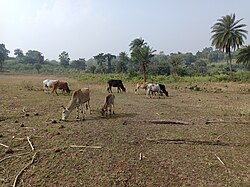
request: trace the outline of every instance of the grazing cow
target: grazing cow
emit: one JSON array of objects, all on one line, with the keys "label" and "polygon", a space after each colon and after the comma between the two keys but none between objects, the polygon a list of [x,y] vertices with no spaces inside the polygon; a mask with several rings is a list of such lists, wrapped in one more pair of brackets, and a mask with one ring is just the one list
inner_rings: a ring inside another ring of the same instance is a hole
[{"label": "grazing cow", "polygon": [[70,93],[70,88],[69,90],[68,83],[67,82],[57,81],[58,82],[54,82],[52,88],[53,86],[53,89],[51,93],[55,93],[54,92],[58,95],[57,90],[58,89],[62,90],[63,92],[66,91],[68,93]]},{"label": "grazing cow", "polygon": [[107,91],[110,93],[112,93],[112,89],[110,88],[114,87],[118,87],[117,88],[118,93],[122,91],[121,90],[125,92],[126,92],[126,89],[123,84],[121,80],[114,80],[112,79],[107,82],[108,86]]},{"label": "grazing cow", "polygon": [[91,114],[90,103],[90,92],[89,88],[83,88],[73,92],[71,99],[66,108],[62,106],[63,108],[62,116],[62,120],[66,120],[73,109],[77,108],[77,119],[79,119],[79,111],[80,109],[83,117],[83,121],[85,119],[84,116],[83,112],[84,110],[84,105],[86,102],[86,109],[89,109],[89,114]]},{"label": "grazing cow", "polygon": [[115,114],[114,111],[114,103],[115,95],[111,93],[106,96],[104,105],[101,110],[101,113],[103,117],[105,113],[107,118],[108,114],[109,111],[109,116],[111,117],[111,109],[113,109],[113,112],[112,113]]},{"label": "grazing cow", "polygon": [[48,92],[50,87],[51,88],[52,88],[54,83],[59,81],[57,80],[51,80],[47,79],[43,81],[43,90],[44,92]]},{"label": "grazing cow", "polygon": [[165,94],[163,95],[168,96],[168,93],[165,87],[165,85],[161,84],[154,84],[150,83],[149,85],[148,83],[147,92],[146,96],[148,97],[148,95],[149,95],[151,99],[151,95],[154,93],[159,93],[160,95]]},{"label": "grazing cow", "polygon": [[147,82],[138,82],[136,85],[135,94],[139,94],[139,89],[144,89],[146,92],[148,84]]}]

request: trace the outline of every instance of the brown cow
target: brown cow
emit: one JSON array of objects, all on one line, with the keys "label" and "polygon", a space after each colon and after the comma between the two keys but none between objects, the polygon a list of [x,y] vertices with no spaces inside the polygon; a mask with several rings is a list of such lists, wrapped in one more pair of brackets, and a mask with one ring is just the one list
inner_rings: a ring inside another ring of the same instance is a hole
[{"label": "brown cow", "polygon": [[112,112],[114,115],[114,103],[115,95],[111,93],[106,96],[104,105],[101,110],[101,113],[103,117],[105,113],[107,118],[108,115],[108,111],[109,112],[109,116],[111,116],[111,109],[113,109],[113,112]]},{"label": "brown cow", "polygon": [[135,94],[139,94],[139,89],[144,89],[145,91],[146,92],[148,84],[147,82],[138,82],[136,85]]},{"label": "brown cow", "polygon": [[70,93],[70,88],[69,90],[68,83],[67,82],[57,81],[58,82],[54,82],[52,86],[52,88],[53,88],[51,93],[55,93],[54,92],[58,95],[57,90],[58,89],[62,90],[63,92],[66,91],[68,93]]},{"label": "brown cow", "polygon": [[83,88],[73,92],[70,102],[69,102],[67,107],[63,107],[62,118],[62,120],[66,120],[73,109],[77,108],[77,119],[79,119],[79,111],[80,109],[83,116],[83,120],[85,119],[84,116],[84,105],[86,102],[86,109],[89,109],[89,113],[91,114],[90,103],[90,92],[89,88]]}]

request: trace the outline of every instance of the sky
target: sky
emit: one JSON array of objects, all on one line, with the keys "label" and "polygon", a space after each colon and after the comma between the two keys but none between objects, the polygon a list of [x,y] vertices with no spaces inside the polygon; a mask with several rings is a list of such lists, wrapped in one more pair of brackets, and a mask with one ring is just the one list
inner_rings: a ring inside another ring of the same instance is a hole
[{"label": "sky", "polygon": [[[190,52],[194,54],[198,51],[211,46],[211,27],[215,24],[217,20],[223,16],[235,13],[237,19],[244,19],[240,22],[247,25],[246,30],[250,33],[250,12],[249,14],[250,1],[246,0],[158,0],[0,0],[0,40],[10,52],[10,56],[14,56],[14,49],[20,49],[25,53],[29,50],[36,50],[42,53],[45,59],[54,60],[58,60],[58,55],[64,51],[68,52],[70,59],[75,60],[83,57],[87,60],[100,53],[110,53],[118,56],[120,52],[126,52],[129,56],[129,44],[136,38],[143,38],[148,45],[154,49],[156,53],[163,52],[167,54],[179,52],[184,53]],[[249,34],[245,44],[250,45]]]}]

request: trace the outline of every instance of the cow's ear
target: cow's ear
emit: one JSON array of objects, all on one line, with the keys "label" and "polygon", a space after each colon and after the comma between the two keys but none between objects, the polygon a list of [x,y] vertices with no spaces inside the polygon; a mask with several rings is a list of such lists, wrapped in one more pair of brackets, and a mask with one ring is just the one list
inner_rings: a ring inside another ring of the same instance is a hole
[{"label": "cow's ear", "polygon": [[61,107],[65,110],[67,109],[62,105]]}]

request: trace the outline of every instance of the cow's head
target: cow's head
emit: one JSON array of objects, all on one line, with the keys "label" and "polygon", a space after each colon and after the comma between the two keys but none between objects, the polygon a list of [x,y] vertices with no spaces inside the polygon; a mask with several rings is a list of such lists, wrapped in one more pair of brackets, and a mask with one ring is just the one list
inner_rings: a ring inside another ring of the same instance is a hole
[{"label": "cow's head", "polygon": [[106,110],[107,109],[103,108],[101,110],[101,115],[104,116],[106,112]]},{"label": "cow's head", "polygon": [[61,107],[63,108],[62,115],[62,120],[66,120],[68,117],[70,113],[70,111],[66,108],[63,106]]},{"label": "cow's head", "polygon": [[126,88],[123,86],[121,87],[122,91],[126,92]]}]

